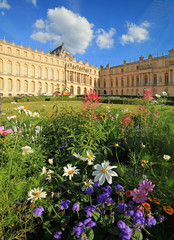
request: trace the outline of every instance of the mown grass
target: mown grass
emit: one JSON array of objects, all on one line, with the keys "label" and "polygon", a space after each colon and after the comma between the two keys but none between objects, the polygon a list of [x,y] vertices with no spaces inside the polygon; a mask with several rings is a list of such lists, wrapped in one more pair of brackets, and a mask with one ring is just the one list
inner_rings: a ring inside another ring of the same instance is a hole
[{"label": "mown grass", "polygon": [[[48,116],[52,114],[53,109],[54,105],[58,107],[58,111],[63,111],[61,110],[65,109],[68,111],[72,109],[76,112],[80,112],[82,108],[82,102],[80,101],[62,101],[52,102],[40,101],[38,102],[20,102],[16,104],[7,103],[3,103],[1,106],[2,110],[3,111],[9,114],[12,112],[14,112],[14,108],[21,106],[23,106],[33,112],[38,112],[43,115],[47,115]],[[116,104],[100,103],[99,105],[101,109],[105,110],[108,105],[111,109],[114,108],[124,110],[128,109],[129,112],[134,112],[137,110],[138,106],[139,105],[134,105]],[[174,112],[174,107],[172,106],[155,106],[156,110],[160,110],[161,108],[165,109],[164,108]]]}]

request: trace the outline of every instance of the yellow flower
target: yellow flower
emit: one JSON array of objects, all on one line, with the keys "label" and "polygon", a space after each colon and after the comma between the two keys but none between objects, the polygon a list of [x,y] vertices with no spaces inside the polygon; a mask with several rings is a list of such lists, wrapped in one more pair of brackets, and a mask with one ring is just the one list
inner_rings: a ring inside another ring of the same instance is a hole
[{"label": "yellow flower", "polygon": [[107,117],[107,113],[101,113],[100,115],[102,119],[106,119]]},{"label": "yellow flower", "polygon": [[147,146],[143,144],[142,143],[142,147],[145,148]]},{"label": "yellow flower", "polygon": [[116,143],[115,146],[118,147],[120,145]]}]

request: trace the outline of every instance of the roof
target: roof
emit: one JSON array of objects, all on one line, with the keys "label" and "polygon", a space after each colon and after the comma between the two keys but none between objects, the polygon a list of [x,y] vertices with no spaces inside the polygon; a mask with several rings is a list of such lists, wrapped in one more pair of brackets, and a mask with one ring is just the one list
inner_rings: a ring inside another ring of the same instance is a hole
[{"label": "roof", "polygon": [[55,54],[58,55],[62,53],[68,53],[68,52],[65,47],[63,42],[62,41],[62,45],[61,45],[52,51],[51,50],[51,54]]}]

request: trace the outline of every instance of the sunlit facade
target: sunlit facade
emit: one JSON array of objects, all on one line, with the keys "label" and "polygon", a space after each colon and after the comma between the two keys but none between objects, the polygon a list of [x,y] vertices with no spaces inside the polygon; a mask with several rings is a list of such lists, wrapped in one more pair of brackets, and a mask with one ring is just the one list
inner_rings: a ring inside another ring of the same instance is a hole
[{"label": "sunlit facade", "polygon": [[52,95],[56,90],[60,92],[67,90],[73,95],[81,95],[90,91],[94,90],[100,94],[113,95],[143,95],[143,90],[147,88],[151,89],[154,95],[163,91],[167,92],[170,96],[174,96],[174,48],[170,50],[168,55],[155,57],[155,58],[150,54],[147,60],[142,55],[139,59],[139,61],[129,62],[124,61],[124,64],[112,67],[108,64],[104,69],[103,65],[99,68],[89,65],[87,61],[83,62],[80,58],[78,62],[75,57],[71,56],[65,48],[63,44],[51,52],[46,53],[35,49],[31,49],[30,46],[26,47],[11,42],[6,41],[4,36],[4,40],[0,40],[0,96],[8,97],[9,96],[18,96],[22,94],[26,95],[31,94],[37,96],[41,94]]}]

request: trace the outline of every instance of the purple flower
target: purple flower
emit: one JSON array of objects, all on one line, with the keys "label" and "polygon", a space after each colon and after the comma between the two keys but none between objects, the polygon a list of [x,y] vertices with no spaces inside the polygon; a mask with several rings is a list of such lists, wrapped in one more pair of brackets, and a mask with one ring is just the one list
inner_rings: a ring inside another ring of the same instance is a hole
[{"label": "purple flower", "polygon": [[133,201],[135,201],[137,203],[142,203],[146,201],[147,199],[147,192],[145,192],[145,191],[141,189],[137,189],[135,188],[131,194],[132,197],[133,195]]},{"label": "purple flower", "polygon": [[73,206],[72,210],[75,211],[79,211],[80,207],[80,203],[75,203]]},{"label": "purple flower", "polygon": [[135,209],[135,206],[133,201],[129,201],[127,205],[127,207],[131,209],[131,210]]},{"label": "purple flower", "polygon": [[94,221],[90,221],[87,226],[88,227],[92,228],[97,226],[95,222]]},{"label": "purple flower", "polygon": [[92,195],[93,191],[94,192],[93,188],[88,187],[84,192],[85,194]]},{"label": "purple flower", "polygon": [[122,187],[120,184],[117,184],[115,187],[116,190],[119,191],[124,191],[123,185]]},{"label": "purple flower", "polygon": [[165,219],[166,218],[162,215],[158,215],[159,222],[162,223]]},{"label": "purple flower", "polygon": [[85,219],[83,223],[86,225],[93,219],[90,218],[86,218],[88,219]]},{"label": "purple flower", "polygon": [[94,205],[90,205],[92,206],[88,206],[84,208],[85,213],[86,211],[86,216],[87,218],[92,217],[91,211],[92,212],[96,210],[96,206]]},{"label": "purple flower", "polygon": [[110,185],[109,185],[105,187],[102,187],[102,190],[106,193],[104,193],[108,198],[112,192],[112,189]]},{"label": "purple flower", "polygon": [[156,224],[156,219],[153,217],[147,217],[146,224],[148,227],[155,226]]},{"label": "purple flower", "polygon": [[60,209],[61,210],[65,209],[65,210],[69,208],[70,200],[66,200],[64,201],[63,201],[59,203]]},{"label": "purple flower", "polygon": [[81,224],[78,224],[78,226],[73,227],[73,231],[76,235],[77,238],[79,238],[81,234],[82,234],[86,227],[85,226],[83,223],[79,223]]},{"label": "purple flower", "polygon": [[121,220],[120,219],[117,223],[118,228],[121,230],[125,228],[126,226],[126,224]]},{"label": "purple flower", "polygon": [[53,237],[53,239],[57,240],[61,239],[62,232],[60,231],[58,231],[58,233],[57,231]]},{"label": "purple flower", "polygon": [[127,207],[127,204],[123,203],[125,202],[121,202],[117,204],[117,209],[120,211],[126,211]]},{"label": "purple flower", "polygon": [[100,186],[101,185],[97,182],[96,181],[93,185],[93,187],[95,187],[99,188]]},{"label": "purple flower", "polygon": [[156,185],[151,183],[153,182],[144,180],[139,184],[140,189],[146,192],[146,193],[151,192],[152,192],[154,187],[156,187],[154,186]]},{"label": "purple flower", "polygon": [[39,218],[41,216],[43,211],[44,211],[44,209],[41,205],[39,208],[35,208],[34,211],[34,216],[38,216]]},{"label": "purple flower", "polygon": [[97,197],[97,202],[100,203],[105,203],[105,202],[107,198],[104,194],[102,194]]}]

